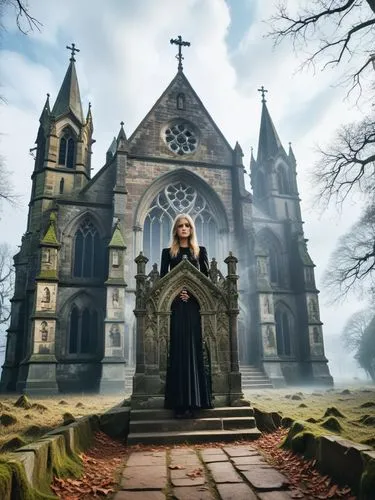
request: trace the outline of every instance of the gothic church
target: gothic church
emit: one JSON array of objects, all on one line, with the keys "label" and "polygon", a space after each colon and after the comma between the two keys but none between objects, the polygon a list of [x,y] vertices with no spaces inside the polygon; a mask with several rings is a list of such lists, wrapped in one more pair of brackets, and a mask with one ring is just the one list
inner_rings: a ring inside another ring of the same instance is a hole
[{"label": "gothic church", "polygon": [[134,366],[135,355],[134,300],[136,266],[134,260],[141,250],[148,259],[148,272],[154,263],[160,264],[161,248],[168,246],[172,221],[177,213],[189,213],[195,221],[199,240],[224,273],[223,261],[230,250],[238,258],[240,305],[238,340],[241,367],[254,366],[265,374],[275,387],[300,383],[332,384],[324,350],[317,289],[314,280],[314,264],[309,255],[304,237],[296,175],[296,161],[291,148],[286,152],[278,136],[267,107],[262,87],[262,110],[257,157],[251,156],[250,168],[252,193],[246,191],[242,149],[238,143],[233,148],[222,134],[184,74],[181,62],[181,40],[179,36],[179,67],[176,75],[133,133],[127,138],[122,122],[117,136],[108,149],[103,167],[91,178],[90,162],[93,142],[93,119],[90,105],[85,117],[82,109],[73,46],[70,63],[56,100],[51,110],[48,96],[40,117],[27,226],[19,253],[14,258],[16,278],[5,360],[0,387],[3,392],[124,391],[125,367]]}]

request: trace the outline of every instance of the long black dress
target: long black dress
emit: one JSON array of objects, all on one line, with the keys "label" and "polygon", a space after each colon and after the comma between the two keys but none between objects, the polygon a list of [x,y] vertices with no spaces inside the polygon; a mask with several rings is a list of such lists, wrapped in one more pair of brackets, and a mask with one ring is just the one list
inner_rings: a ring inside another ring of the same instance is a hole
[{"label": "long black dress", "polygon": [[[166,377],[165,407],[173,409],[178,413],[201,408],[212,408],[212,398],[210,376],[204,361],[199,303],[188,289],[189,298],[187,302],[182,301],[178,294],[171,305],[170,338],[168,363]],[[191,253],[189,248],[181,248],[176,257],[171,257],[169,248],[163,249],[160,274],[161,278],[182,261],[183,254],[187,255],[191,263],[207,276],[209,268],[206,247],[200,247],[199,259],[195,258]]]}]

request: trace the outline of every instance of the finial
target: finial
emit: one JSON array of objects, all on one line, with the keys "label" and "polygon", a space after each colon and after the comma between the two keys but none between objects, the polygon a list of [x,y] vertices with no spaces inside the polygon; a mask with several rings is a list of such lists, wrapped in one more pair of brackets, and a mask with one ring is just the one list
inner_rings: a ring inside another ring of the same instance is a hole
[{"label": "finial", "polygon": [[121,127],[125,126],[124,125],[124,123],[122,120],[120,123]]},{"label": "finial", "polygon": [[89,110],[91,110],[92,104],[91,106],[91,102],[88,103]]},{"label": "finial", "polygon": [[47,99],[49,99],[50,95],[49,93],[45,94],[47,95]]},{"label": "finial", "polygon": [[264,88],[263,84],[260,89],[256,89],[260,92],[261,92],[262,97],[262,101],[260,102],[265,103],[266,103],[265,94],[265,93],[269,91],[268,90]]},{"label": "finial", "polygon": [[181,35],[179,35],[178,38],[174,39],[170,39],[170,43],[178,45],[179,49],[179,51],[177,55],[175,56],[178,61],[179,61],[178,68],[179,72],[181,70],[182,72],[183,68],[182,61],[184,58],[182,55],[182,49],[181,51],[182,46],[190,46],[190,42],[184,41],[182,39]]},{"label": "finial", "polygon": [[71,56],[70,61],[75,62],[75,52],[81,52],[79,51],[81,50],[76,48],[74,42],[73,44],[72,42],[71,47],[67,46],[65,47],[69,50],[71,50]]}]

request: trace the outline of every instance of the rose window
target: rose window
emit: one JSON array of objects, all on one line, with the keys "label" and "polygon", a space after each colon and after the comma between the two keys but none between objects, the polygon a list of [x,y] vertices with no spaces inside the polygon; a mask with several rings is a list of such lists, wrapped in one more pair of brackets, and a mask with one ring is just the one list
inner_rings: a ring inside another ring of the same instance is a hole
[{"label": "rose window", "polygon": [[165,140],[170,150],[175,153],[181,155],[192,153],[196,150],[198,142],[196,135],[193,131],[191,126],[185,122],[181,122],[169,127],[165,131]]}]

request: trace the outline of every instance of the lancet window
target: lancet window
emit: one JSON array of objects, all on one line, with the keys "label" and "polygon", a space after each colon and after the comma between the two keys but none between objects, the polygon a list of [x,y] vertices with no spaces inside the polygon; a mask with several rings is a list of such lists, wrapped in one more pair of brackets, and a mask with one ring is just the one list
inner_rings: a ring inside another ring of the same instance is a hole
[{"label": "lancet window", "polygon": [[275,313],[276,329],[277,353],[281,356],[291,356],[291,332],[293,323],[292,318],[290,313],[282,308],[277,308]]},{"label": "lancet window", "polygon": [[102,266],[101,257],[102,259],[102,245],[99,233],[93,223],[87,218],[81,223],[81,224],[75,234],[74,241],[73,276],[85,278],[100,277]]},{"label": "lancet window", "polygon": [[79,309],[75,303],[72,307],[70,315],[69,327],[68,350],[69,354],[74,354],[78,355],[83,354],[95,354],[97,349],[98,331],[98,315],[97,311],[87,308]]},{"label": "lancet window", "polygon": [[60,139],[59,150],[58,162],[59,166],[62,166],[68,168],[74,168],[75,158],[75,141],[69,129],[67,129],[63,134]]}]

